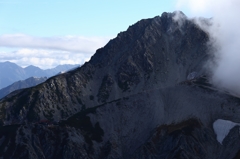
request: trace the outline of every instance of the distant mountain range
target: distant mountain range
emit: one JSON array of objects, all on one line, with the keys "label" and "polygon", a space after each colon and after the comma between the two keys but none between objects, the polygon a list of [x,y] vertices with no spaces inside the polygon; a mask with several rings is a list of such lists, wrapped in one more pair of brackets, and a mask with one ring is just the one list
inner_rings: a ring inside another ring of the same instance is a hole
[{"label": "distant mountain range", "polygon": [[25,80],[22,80],[15,82],[12,84],[6,87],[1,89],[0,92],[0,99],[4,97],[10,93],[14,91],[19,90],[24,88],[28,88],[34,86],[35,86],[47,80],[47,77],[41,77],[39,78],[35,77],[31,77]]},{"label": "distant mountain range", "polygon": [[6,61],[8,62],[0,62],[0,89],[1,89],[8,86],[13,83],[20,80],[24,80],[30,77],[50,77],[55,75],[59,73],[59,72],[66,71],[77,67],[80,65],[69,65],[71,64],[60,65],[54,68],[44,70],[38,67],[31,65],[25,68],[23,68],[14,63],[10,62]]}]

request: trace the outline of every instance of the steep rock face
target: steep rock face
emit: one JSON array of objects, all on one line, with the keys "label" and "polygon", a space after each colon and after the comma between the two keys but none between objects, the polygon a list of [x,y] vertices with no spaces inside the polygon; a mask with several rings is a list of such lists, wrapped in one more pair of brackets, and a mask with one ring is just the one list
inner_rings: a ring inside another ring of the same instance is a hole
[{"label": "steep rock face", "polygon": [[234,127],[226,137],[221,145],[217,140],[212,125],[216,119],[225,119],[240,123],[240,99],[231,95],[217,90],[209,83],[206,77],[201,75],[208,73],[202,67],[209,57],[207,47],[208,35],[183,15],[180,23],[172,18],[178,13],[164,13],[151,19],[144,19],[129,27],[127,31],[120,33],[104,47],[97,50],[95,55],[81,67],[63,74],[58,75],[35,87],[27,89],[5,98],[0,101],[0,119],[1,123],[0,132],[0,156],[7,158],[15,157],[24,158],[131,158],[233,158],[239,156],[239,140],[238,127]]}]

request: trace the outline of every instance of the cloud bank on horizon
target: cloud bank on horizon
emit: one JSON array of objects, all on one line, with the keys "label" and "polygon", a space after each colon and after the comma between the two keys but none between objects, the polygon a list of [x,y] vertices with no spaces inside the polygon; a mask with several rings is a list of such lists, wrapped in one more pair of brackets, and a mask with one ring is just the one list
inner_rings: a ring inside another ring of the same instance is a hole
[{"label": "cloud bank on horizon", "polygon": [[1,57],[0,62],[9,61],[16,63],[19,65],[24,67],[30,65],[34,65],[44,69],[55,67],[56,65],[63,64],[82,64],[90,59],[92,55],[97,49],[102,47],[108,42],[110,38],[104,37],[91,37],[75,36],[53,37],[36,37],[28,35],[22,34],[8,34],[4,35],[0,35],[0,47],[11,48],[15,51],[0,51],[0,55]]},{"label": "cloud bank on horizon", "polygon": [[24,67],[31,65],[33,65],[41,68],[44,69],[52,68],[58,65],[67,64],[82,64],[87,61],[88,61],[91,54],[86,53],[86,54],[74,52],[57,50],[37,49],[22,48],[15,51],[0,51],[0,56],[1,58],[0,62],[10,61]]},{"label": "cloud bank on horizon", "polygon": [[239,74],[240,66],[240,20],[237,15],[240,15],[240,0],[218,0],[217,2],[214,0],[178,0],[177,5],[178,9],[187,8],[190,10],[190,15],[200,15],[206,13],[212,15],[211,23],[212,23],[210,27],[201,27],[207,31],[211,37],[210,43],[213,48],[213,59],[208,62],[208,68],[210,68],[212,75],[212,83],[239,96],[240,94],[240,72]]}]

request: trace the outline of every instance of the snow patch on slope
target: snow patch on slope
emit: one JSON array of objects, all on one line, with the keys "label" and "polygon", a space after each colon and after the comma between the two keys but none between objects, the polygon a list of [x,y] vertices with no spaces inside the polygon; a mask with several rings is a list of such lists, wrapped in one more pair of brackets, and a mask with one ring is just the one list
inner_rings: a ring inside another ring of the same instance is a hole
[{"label": "snow patch on slope", "polygon": [[215,133],[217,136],[217,138],[218,142],[222,144],[222,143],[224,139],[228,134],[232,128],[236,126],[240,126],[240,123],[236,123],[228,120],[218,119],[213,123],[213,128]]}]

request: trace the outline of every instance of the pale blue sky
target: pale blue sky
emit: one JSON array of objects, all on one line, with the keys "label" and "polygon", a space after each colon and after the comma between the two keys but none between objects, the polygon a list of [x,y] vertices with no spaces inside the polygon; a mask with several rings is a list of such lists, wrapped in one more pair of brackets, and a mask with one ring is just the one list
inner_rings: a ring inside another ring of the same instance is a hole
[{"label": "pale blue sky", "polygon": [[71,0],[52,0],[48,1],[44,0],[43,1],[31,0],[0,0],[0,34],[7,34],[22,33],[37,36],[61,36],[70,35],[93,36],[115,36],[118,32],[126,30],[128,26],[143,18],[150,18],[162,14],[163,11],[172,12],[175,10],[175,5],[174,0],[157,0],[151,1],[141,0],[135,1],[123,0],[119,1],[107,0],[100,1],[96,0],[81,1]]},{"label": "pale blue sky", "polygon": [[[75,0],[16,0],[0,0],[0,62],[5,61],[9,61],[14,62],[21,66],[35,65],[44,68],[48,68],[67,63],[72,64],[81,64],[88,60],[94,54],[96,49],[103,46],[111,39],[117,36],[118,32],[125,31],[131,25],[142,19],[148,18],[152,18],[165,12],[172,12],[179,8],[188,16],[191,12],[185,4],[190,4],[191,0],[154,0],[150,1],[142,0],[115,0],[102,0],[104,1],[94,0],[81,1]],[[194,1],[197,7],[203,1]],[[180,8],[178,4],[184,4]]]}]

